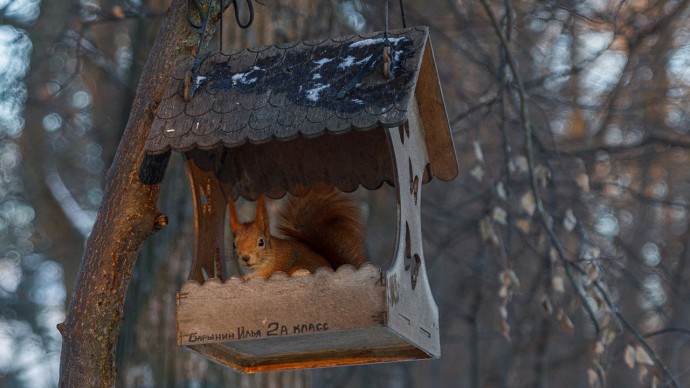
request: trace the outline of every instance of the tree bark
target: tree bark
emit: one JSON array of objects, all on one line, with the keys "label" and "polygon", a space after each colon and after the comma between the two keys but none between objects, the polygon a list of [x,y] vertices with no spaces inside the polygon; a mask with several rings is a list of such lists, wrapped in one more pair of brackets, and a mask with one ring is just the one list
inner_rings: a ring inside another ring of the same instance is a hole
[{"label": "tree bark", "polygon": [[144,144],[158,104],[162,97],[166,83],[172,72],[175,59],[181,54],[190,51],[197,39],[186,21],[185,0],[174,0],[157,36],[141,77],[128,122],[111,167],[107,174],[104,195],[93,230],[87,241],[82,261],[68,309],[66,320],[58,327],[63,337],[60,373],[60,387],[108,387],[114,385],[116,376],[115,359],[116,346],[123,317],[123,309],[126,292],[139,249],[144,240],[165,225],[157,209],[160,184],[147,185],[139,181],[138,173],[145,155]]}]

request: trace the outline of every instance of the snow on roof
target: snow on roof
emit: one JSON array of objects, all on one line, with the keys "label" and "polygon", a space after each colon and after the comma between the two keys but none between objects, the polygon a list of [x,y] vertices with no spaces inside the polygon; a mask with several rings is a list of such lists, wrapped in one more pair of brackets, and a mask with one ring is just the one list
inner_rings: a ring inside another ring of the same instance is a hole
[{"label": "snow on roof", "polygon": [[[187,103],[184,97],[184,74],[192,68],[194,58],[185,58],[179,61],[160,104],[146,144],[147,153],[158,154],[169,150],[186,151],[195,147],[209,149],[222,145],[232,147],[249,142],[259,144],[275,139],[290,140],[299,136],[312,137],[327,133],[342,133],[353,129],[364,130],[401,125],[407,120],[407,110],[417,79],[428,37],[428,27],[416,27],[389,31],[387,41],[382,32],[316,41],[273,45],[214,54],[203,62],[198,72],[191,80],[193,94]],[[394,78],[386,79],[381,71],[384,45],[390,45]]]}]

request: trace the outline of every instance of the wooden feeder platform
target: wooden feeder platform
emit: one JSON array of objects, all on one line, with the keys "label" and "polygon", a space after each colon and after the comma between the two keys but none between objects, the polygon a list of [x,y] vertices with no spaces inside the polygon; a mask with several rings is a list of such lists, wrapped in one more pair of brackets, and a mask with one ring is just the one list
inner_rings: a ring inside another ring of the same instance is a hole
[{"label": "wooden feeder platform", "polygon": [[220,363],[245,372],[251,372],[387,362],[438,357],[440,350],[438,340],[438,326],[412,327],[410,318],[389,309],[387,301],[402,297],[387,294],[396,290],[386,288],[386,277],[377,266],[366,264],[359,269],[349,266],[342,266],[336,271],[326,268],[319,269],[312,275],[292,275],[278,273],[267,279],[253,279],[249,281],[233,278],[224,283],[216,279],[211,279],[202,285],[195,282],[186,282],[178,294],[178,343],[202,354]]}]

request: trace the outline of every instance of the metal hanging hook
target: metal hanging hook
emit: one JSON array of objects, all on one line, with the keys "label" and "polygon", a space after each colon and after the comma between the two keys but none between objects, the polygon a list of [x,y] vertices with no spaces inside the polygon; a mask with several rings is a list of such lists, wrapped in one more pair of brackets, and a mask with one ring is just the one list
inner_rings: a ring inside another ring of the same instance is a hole
[{"label": "metal hanging hook", "polygon": [[[202,11],[201,5],[198,0],[188,0],[186,3],[186,12],[187,20],[190,26],[191,26],[195,29],[200,29],[203,24],[203,19],[201,9]],[[191,5],[194,5],[194,10],[199,17],[200,23],[196,24],[192,18],[192,12]]]},{"label": "metal hanging hook", "polygon": [[[389,26],[389,0],[385,0],[384,7],[385,26],[384,33],[384,46],[382,51],[383,69],[383,74],[386,79],[390,79],[395,77],[395,73],[394,69],[395,65],[393,62],[393,51],[388,32]],[[399,3],[403,28],[407,28],[404,6],[403,0],[399,0]]]},{"label": "metal hanging hook", "polygon": [[249,27],[253,23],[254,15],[253,0],[246,0],[247,5],[249,14],[249,18],[246,23],[242,23],[240,19],[239,12],[239,8],[237,4],[237,0],[231,0],[234,8],[235,18],[237,23],[240,28],[245,29]]},{"label": "metal hanging hook", "polygon": [[403,28],[407,28],[405,13],[404,4],[403,5],[403,0],[399,0],[399,2],[401,13],[402,24]]},{"label": "metal hanging hook", "polygon": [[388,40],[388,28],[389,24],[388,11],[389,0],[385,0],[384,11],[384,17],[385,23],[384,36],[386,40],[387,42]]},{"label": "metal hanging hook", "polygon": [[[249,15],[249,19],[246,23],[242,23],[240,19],[239,13],[239,9],[237,4],[237,0],[232,0],[231,2],[234,8],[235,17],[237,24],[240,28],[245,29],[249,27],[253,23],[254,17],[254,6],[252,0],[246,0],[248,8]],[[223,11],[225,8],[225,0],[220,0],[220,13],[219,17],[220,21],[219,38],[219,52],[222,52],[223,48]],[[258,3],[262,4],[261,2]]]},{"label": "metal hanging hook", "polygon": [[391,65],[391,46],[388,35],[389,18],[388,15],[388,5],[389,1],[386,0],[384,7],[385,22],[384,37],[384,46],[382,50],[383,70],[384,78],[388,79],[392,78]]},{"label": "metal hanging hook", "polygon": [[[203,18],[202,5],[199,0],[189,0],[186,2],[187,12],[187,18],[188,22],[193,28],[198,29],[203,28]],[[253,23],[254,17],[254,7],[253,0],[246,0],[249,14],[249,17],[247,21],[243,23],[240,18],[237,0],[232,0],[227,6],[232,4],[234,8],[235,18],[237,23],[240,28],[245,29],[249,27]],[[192,13],[196,13],[198,15],[200,22],[196,23],[192,17]],[[220,6],[221,14],[223,9],[225,9],[225,0],[220,0]],[[208,7],[211,7],[210,1]]]}]

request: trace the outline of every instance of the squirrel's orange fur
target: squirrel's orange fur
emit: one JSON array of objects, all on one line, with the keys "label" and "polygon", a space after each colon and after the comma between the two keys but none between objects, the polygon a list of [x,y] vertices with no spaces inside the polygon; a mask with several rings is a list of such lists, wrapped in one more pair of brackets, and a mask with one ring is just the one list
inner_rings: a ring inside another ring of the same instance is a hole
[{"label": "squirrel's orange fur", "polygon": [[230,226],[234,236],[233,246],[239,269],[244,279],[256,277],[269,277],[272,273],[280,271],[291,274],[300,269],[306,269],[313,273],[319,267],[328,266],[335,269],[344,264],[361,265],[365,260],[364,237],[364,226],[361,213],[352,199],[333,189],[326,191],[313,189],[305,196],[291,196],[281,212],[281,223],[278,227],[287,239],[275,237],[270,234],[270,224],[263,196],[258,197],[256,221],[249,223],[238,223],[235,211],[234,202],[230,200]]}]

